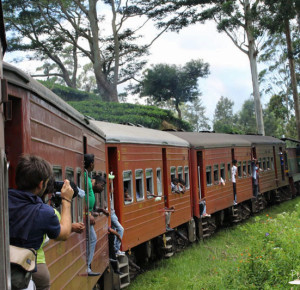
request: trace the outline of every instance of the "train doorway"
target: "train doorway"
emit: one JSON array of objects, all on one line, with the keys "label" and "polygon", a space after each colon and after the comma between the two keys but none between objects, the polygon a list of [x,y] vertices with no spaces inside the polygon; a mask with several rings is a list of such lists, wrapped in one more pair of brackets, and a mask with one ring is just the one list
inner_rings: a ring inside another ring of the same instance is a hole
[{"label": "train doorway", "polygon": [[168,182],[168,178],[167,159],[166,148],[162,148],[162,152],[163,170],[162,172],[163,176],[163,186],[164,198],[165,206],[168,207],[169,207],[169,202],[168,189],[168,185],[172,183],[170,182],[172,181]]},{"label": "train doorway", "polygon": [[202,151],[198,151],[200,152],[197,152],[197,170],[198,188],[199,199],[201,202],[201,199],[205,197],[204,194],[204,182],[202,182],[203,170],[203,155]]}]

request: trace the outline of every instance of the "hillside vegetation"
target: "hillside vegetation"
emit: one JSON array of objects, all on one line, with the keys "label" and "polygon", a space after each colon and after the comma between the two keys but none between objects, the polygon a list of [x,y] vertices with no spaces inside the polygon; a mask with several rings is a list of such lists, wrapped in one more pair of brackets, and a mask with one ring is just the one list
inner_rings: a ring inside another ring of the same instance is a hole
[{"label": "hillside vegetation", "polygon": [[141,125],[148,128],[157,129],[182,129],[186,131],[191,131],[192,129],[190,124],[175,117],[171,111],[158,108],[154,106],[147,106],[124,103],[103,102],[98,95],[85,92],[49,82],[41,81],[41,83],[50,89],[81,113],[96,120],[117,123],[131,123],[137,125]]},{"label": "hillside vegetation", "polygon": [[229,228],[221,230],[209,239],[197,244],[167,260],[163,260],[153,265],[153,269],[137,277],[130,286],[130,290],[180,289],[204,289],[208,290],[215,289],[291,289],[289,282],[300,278],[300,236],[299,232],[300,210],[300,196],[295,199],[267,209],[262,213],[251,218],[245,222]]}]

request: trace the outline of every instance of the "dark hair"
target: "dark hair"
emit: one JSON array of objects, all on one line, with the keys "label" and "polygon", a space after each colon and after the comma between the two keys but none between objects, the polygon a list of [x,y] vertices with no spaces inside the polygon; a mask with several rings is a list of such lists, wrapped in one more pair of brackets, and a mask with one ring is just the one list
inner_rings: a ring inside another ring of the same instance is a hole
[{"label": "dark hair", "polygon": [[105,185],[106,184],[106,180],[103,176],[97,175],[96,175],[94,179],[95,179],[95,185],[99,183],[103,183]]},{"label": "dark hair", "polygon": [[18,190],[34,190],[38,186],[41,181],[45,182],[49,178],[50,178],[52,174],[52,170],[50,164],[45,160],[40,157],[32,155],[23,155],[19,160],[16,169],[16,175],[15,180]]},{"label": "dark hair", "polygon": [[186,185],[185,181],[182,179],[180,178],[178,179],[179,183],[181,183],[184,187]]},{"label": "dark hair", "polygon": [[84,168],[87,169],[89,168],[92,163],[94,163],[94,154],[84,154]]},{"label": "dark hair", "polygon": [[233,159],[232,162],[232,164],[235,164],[233,165],[237,164],[237,160]]}]

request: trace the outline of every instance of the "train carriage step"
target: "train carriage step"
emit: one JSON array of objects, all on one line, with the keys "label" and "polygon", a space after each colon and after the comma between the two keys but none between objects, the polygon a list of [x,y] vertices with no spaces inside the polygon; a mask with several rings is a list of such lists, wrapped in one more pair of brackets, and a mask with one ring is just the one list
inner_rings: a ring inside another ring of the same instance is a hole
[{"label": "train carriage step", "polygon": [[130,285],[129,281],[128,283],[125,283],[120,285],[120,289],[126,288],[126,287]]},{"label": "train carriage step", "polygon": [[211,234],[207,233],[209,234],[205,234],[201,237],[203,238],[207,238],[211,236]]},{"label": "train carriage step", "polygon": [[171,245],[166,245],[166,246],[162,248],[168,251],[172,250],[173,246]]},{"label": "train carriage step", "polygon": [[167,258],[169,258],[173,256],[175,254],[172,252],[168,253],[166,253],[164,257]]}]

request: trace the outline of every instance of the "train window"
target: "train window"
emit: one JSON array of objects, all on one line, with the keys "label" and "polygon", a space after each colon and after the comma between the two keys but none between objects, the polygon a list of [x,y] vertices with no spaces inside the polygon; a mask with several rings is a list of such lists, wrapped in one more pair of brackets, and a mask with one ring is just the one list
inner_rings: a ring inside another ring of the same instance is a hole
[{"label": "train window", "polygon": [[259,164],[259,168],[263,168],[261,166],[262,161],[261,163],[261,158],[258,159]]},{"label": "train window", "polygon": [[243,161],[243,177],[247,177],[247,162],[245,161]]},{"label": "train window", "polygon": [[133,197],[132,180],[132,172],[130,171],[124,171],[123,174],[123,180],[124,198],[124,203],[127,204],[132,203],[133,201]]},{"label": "train window", "polygon": [[137,201],[140,201],[144,199],[144,193],[143,170],[139,169],[137,170],[135,170],[135,177],[136,193],[136,197]]},{"label": "train window", "polygon": [[252,176],[251,163],[251,161],[248,161],[248,175],[251,176]]},{"label": "train window", "polygon": [[240,160],[237,165],[238,171],[238,177],[241,178],[242,176],[242,166]]},{"label": "train window", "polygon": [[220,165],[220,177],[225,181],[226,180],[225,173],[225,164],[223,163],[221,164]]},{"label": "train window", "polygon": [[190,188],[189,173],[189,168],[190,167],[186,166],[184,168],[185,183],[186,189]]},{"label": "train window", "polygon": [[266,170],[267,169],[266,164],[266,158],[264,157],[262,162],[263,166],[263,170]]},{"label": "train window", "polygon": [[147,198],[153,198],[154,191],[153,180],[153,170],[151,169],[146,169],[146,184]]},{"label": "train window", "polygon": [[159,167],[156,171],[157,179],[157,194],[158,196],[162,196],[162,181],[161,170]]},{"label": "train window", "polygon": [[214,183],[219,183],[219,165],[214,165]]},{"label": "train window", "polygon": [[178,177],[179,180],[183,180],[183,170],[182,166],[179,166],[177,169],[178,173],[177,171]]},{"label": "train window", "polygon": [[270,167],[270,157],[267,157],[267,170],[268,170],[272,169]]},{"label": "train window", "polygon": [[[71,208],[72,218],[72,222],[76,222],[77,220],[76,203],[76,198],[74,198],[72,199]],[[65,178],[69,180],[70,181],[74,182],[74,170],[72,168],[68,167],[66,169]]]},{"label": "train window", "polygon": [[206,182],[207,186],[208,186],[212,185],[212,179],[211,170],[211,166],[206,166]]},{"label": "train window", "polygon": [[229,162],[227,165],[227,170],[228,180],[231,180],[231,165]]},{"label": "train window", "polygon": [[62,179],[62,170],[60,166],[53,166],[53,174],[56,181],[61,181]]},{"label": "train window", "polygon": [[176,179],[176,167],[171,167],[170,171],[171,175],[171,179],[172,181],[175,177]]},{"label": "train window", "polygon": [[274,170],[274,160],[272,156],[271,159],[271,169]]}]

